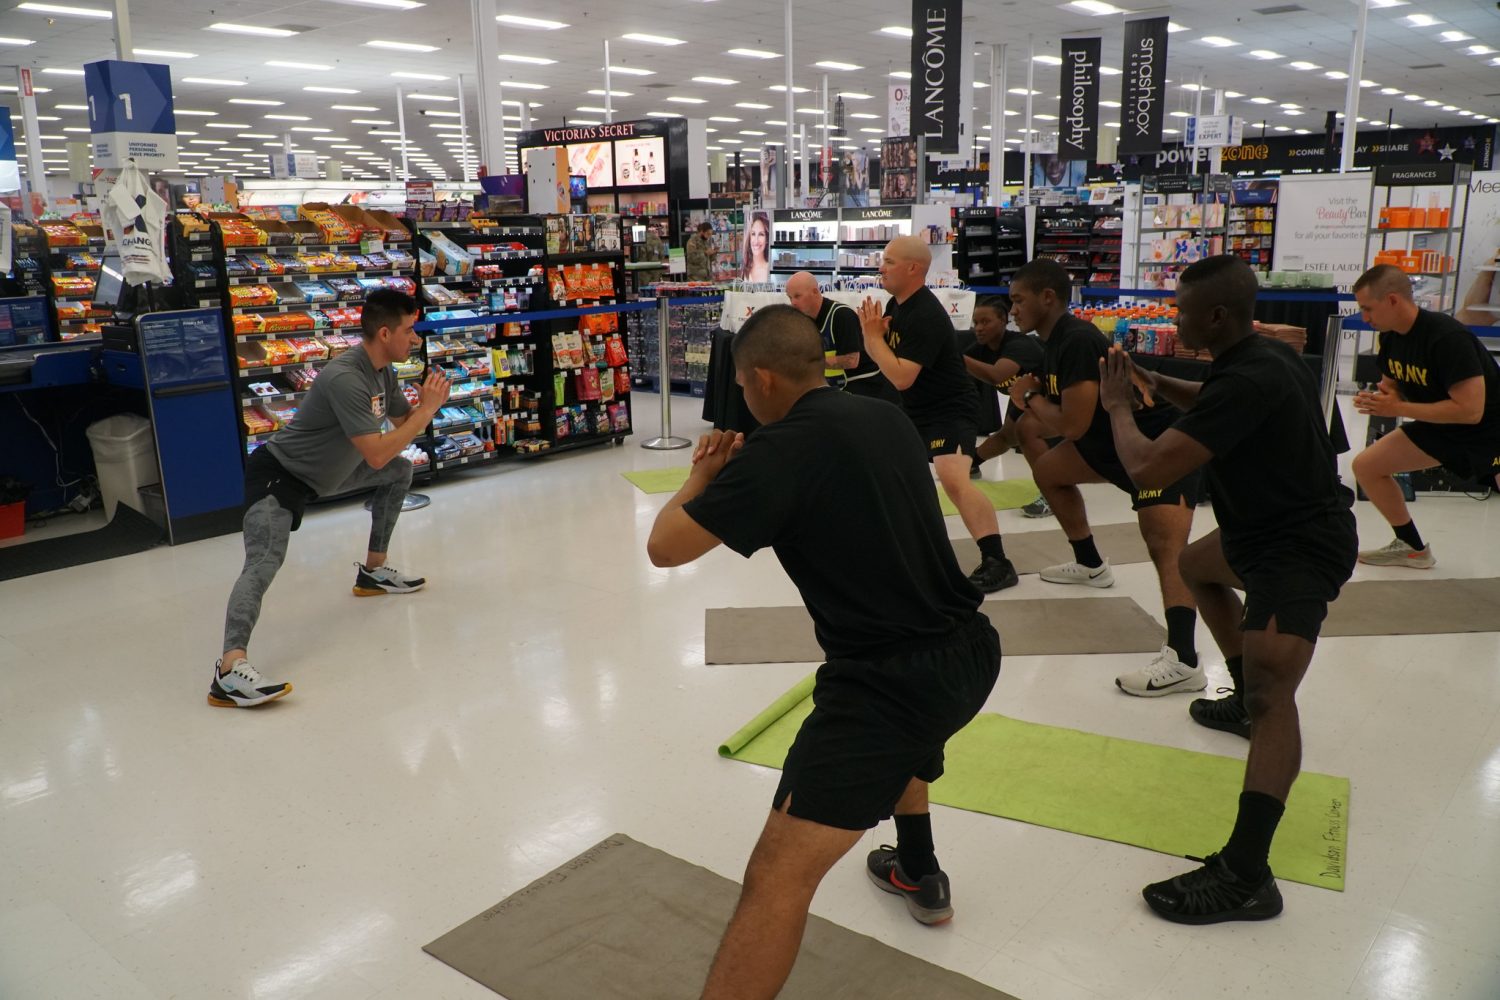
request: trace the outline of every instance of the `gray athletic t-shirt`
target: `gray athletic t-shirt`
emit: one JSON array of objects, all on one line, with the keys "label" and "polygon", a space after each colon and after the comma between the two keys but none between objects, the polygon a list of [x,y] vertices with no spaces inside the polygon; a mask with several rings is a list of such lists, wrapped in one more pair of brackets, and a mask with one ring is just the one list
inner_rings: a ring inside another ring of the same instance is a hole
[{"label": "gray athletic t-shirt", "polygon": [[362,463],[362,456],[350,439],[357,436],[382,432],[386,416],[402,417],[412,409],[402,393],[393,367],[376,370],[362,345],[348,350],[326,364],[301,403],[293,420],[269,440],[266,446],[282,466],[320,495],[334,494]]}]

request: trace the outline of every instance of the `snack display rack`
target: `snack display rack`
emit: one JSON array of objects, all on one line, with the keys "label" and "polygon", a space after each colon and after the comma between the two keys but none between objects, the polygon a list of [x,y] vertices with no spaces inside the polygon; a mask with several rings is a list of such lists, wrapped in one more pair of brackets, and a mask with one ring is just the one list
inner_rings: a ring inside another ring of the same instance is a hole
[{"label": "snack display rack", "polygon": [[[423,359],[428,366],[446,369],[457,391],[435,421],[427,438],[436,470],[483,462],[511,454],[526,457],[623,438],[630,431],[629,358],[615,314],[533,320],[527,317],[553,309],[614,303],[623,300],[624,264],[619,215],[473,217],[464,223],[417,224],[420,295],[427,320],[474,320],[473,324],[444,327],[424,335]],[[420,376],[422,362],[412,361],[414,377]]]},{"label": "snack display rack", "polygon": [[1451,161],[1407,166],[1377,166],[1373,178],[1364,258],[1371,264],[1393,264],[1412,278],[1414,295],[1419,305],[1433,311],[1452,312],[1458,296],[1458,261],[1462,255],[1464,230],[1467,216],[1472,166]]},{"label": "snack display rack", "polygon": [[102,324],[113,318],[112,308],[94,305],[93,299],[105,243],[104,231],[98,224],[86,221],[44,220],[34,226],[27,226],[25,235],[17,226],[17,248],[25,247],[27,284],[41,283],[40,293],[47,295],[59,340],[66,341],[99,336]]}]

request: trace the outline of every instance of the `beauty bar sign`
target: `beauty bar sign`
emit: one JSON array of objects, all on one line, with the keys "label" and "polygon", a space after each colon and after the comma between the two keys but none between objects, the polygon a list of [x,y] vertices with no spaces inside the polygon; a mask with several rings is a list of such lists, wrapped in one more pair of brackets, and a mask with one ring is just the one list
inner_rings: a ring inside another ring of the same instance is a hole
[{"label": "beauty bar sign", "polygon": [[966,51],[963,45],[962,0],[914,0],[911,25],[913,30],[911,54],[911,135],[925,137],[928,153],[959,153],[961,140],[961,96],[964,81],[968,79]]},{"label": "beauty bar sign", "polygon": [[1070,161],[1081,160],[1092,163],[1097,159],[1098,143],[1097,127],[1099,103],[1101,38],[1064,38],[1061,43],[1060,92],[1061,126],[1059,134],[1058,155],[1060,159]]},{"label": "beauty bar sign", "polygon": [[1117,153],[1124,155],[1156,152],[1162,148],[1162,133],[1165,108],[1164,95],[1167,54],[1168,17],[1160,17],[1127,22],[1125,28],[1124,59],[1125,75],[1122,99],[1122,127]]}]

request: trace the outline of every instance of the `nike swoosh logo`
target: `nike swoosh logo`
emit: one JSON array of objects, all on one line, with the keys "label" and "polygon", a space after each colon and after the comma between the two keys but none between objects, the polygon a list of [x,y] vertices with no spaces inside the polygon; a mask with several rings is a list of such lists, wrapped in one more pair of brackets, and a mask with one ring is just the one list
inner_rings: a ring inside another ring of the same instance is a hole
[{"label": "nike swoosh logo", "polygon": [[1191,679],[1185,677],[1169,683],[1159,685],[1153,680],[1148,681],[1147,690],[1153,691],[1166,689],[1185,682]]}]

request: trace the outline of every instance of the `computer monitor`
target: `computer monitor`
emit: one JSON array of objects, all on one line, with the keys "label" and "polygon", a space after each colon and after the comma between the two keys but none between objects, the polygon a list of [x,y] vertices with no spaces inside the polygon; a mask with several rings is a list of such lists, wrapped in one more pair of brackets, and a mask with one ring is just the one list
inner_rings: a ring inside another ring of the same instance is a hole
[{"label": "computer monitor", "polygon": [[125,288],[121,258],[117,255],[106,255],[102,259],[93,297],[93,304],[99,308],[118,311]]},{"label": "computer monitor", "polygon": [[570,187],[570,196],[572,201],[581,201],[587,199],[587,186],[585,176],[570,175],[569,179]]}]

